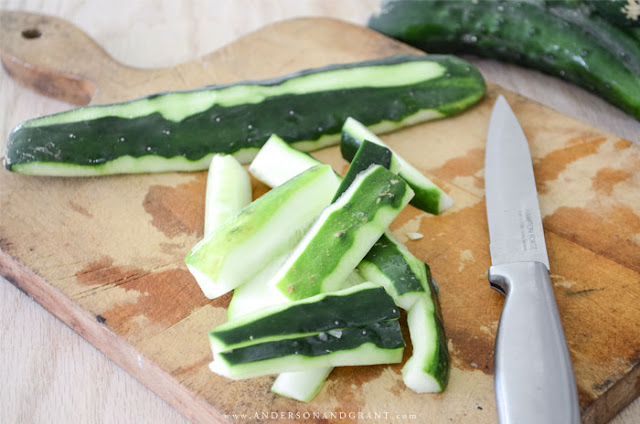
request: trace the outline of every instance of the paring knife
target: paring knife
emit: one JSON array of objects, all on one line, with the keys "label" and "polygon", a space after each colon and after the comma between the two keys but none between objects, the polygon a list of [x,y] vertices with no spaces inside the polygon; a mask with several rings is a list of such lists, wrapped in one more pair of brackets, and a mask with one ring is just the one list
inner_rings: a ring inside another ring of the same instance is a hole
[{"label": "paring knife", "polygon": [[498,328],[495,349],[495,387],[499,422],[503,424],[571,424],[580,422],[579,404],[573,370],[550,279],[549,264],[530,153],[526,137],[513,112],[504,97],[499,96],[494,106],[489,125],[485,158],[485,188],[492,265],[488,275],[492,287],[506,296]]}]

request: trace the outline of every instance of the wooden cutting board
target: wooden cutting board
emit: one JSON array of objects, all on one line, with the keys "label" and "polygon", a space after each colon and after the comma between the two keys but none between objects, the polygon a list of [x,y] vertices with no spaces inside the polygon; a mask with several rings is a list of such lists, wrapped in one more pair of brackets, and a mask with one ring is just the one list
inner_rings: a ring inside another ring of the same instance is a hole
[{"label": "wooden cutting board", "polygon": [[[206,332],[224,321],[230,295],[212,301],[205,298],[184,266],[183,257],[202,235],[206,172],[81,178],[31,178],[0,171],[0,273],[194,421],[293,422],[316,422],[318,417],[341,422],[459,422],[490,423],[496,421],[493,390],[493,345],[503,298],[490,288],[485,276],[490,263],[483,191],[484,147],[489,114],[496,95],[506,95],[530,140],[552,271],[552,279],[576,374],[584,423],[605,423],[640,393],[640,150],[631,143],[560,114],[490,83],[486,99],[459,117],[424,124],[383,136],[390,145],[450,193],[457,205],[438,218],[408,207],[391,227],[414,254],[429,264],[438,282],[452,362],[451,382],[445,394],[417,395],[403,387],[399,365],[343,368],[334,370],[320,394],[308,405],[271,394],[272,377],[233,382],[212,374],[207,366],[211,358]],[[285,21],[261,29],[201,59],[168,69],[142,70],[119,65],[87,36],[65,21],[33,14],[2,12],[0,30],[1,57],[6,70],[27,87],[78,104],[120,101],[159,91],[278,76],[304,68],[368,59],[415,50],[358,26],[320,18]],[[314,153],[342,174],[348,166],[335,147]],[[415,241],[407,240],[406,232],[421,232],[425,238]],[[256,196],[267,188],[254,184]]]}]

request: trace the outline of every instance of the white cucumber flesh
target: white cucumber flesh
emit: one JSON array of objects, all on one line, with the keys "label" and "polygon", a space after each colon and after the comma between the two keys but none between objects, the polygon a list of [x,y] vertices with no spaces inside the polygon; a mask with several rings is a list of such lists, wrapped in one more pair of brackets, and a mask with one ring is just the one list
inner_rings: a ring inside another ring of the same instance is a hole
[{"label": "white cucumber flesh", "polygon": [[334,367],[321,367],[319,368],[314,368],[302,371],[282,373],[278,376],[271,388],[271,391],[279,395],[304,402],[308,402],[312,400],[321,389],[323,384]]},{"label": "white cucumber flesh", "polygon": [[323,165],[308,170],[262,196],[244,208],[230,220],[226,222],[217,230],[196,244],[185,259],[188,268],[197,280],[208,298],[218,297],[249,281],[262,269],[278,257],[286,253],[296,245],[321,212],[330,202],[339,184],[338,178],[329,165]]},{"label": "white cucumber flesh", "polygon": [[257,179],[270,187],[276,187],[311,167],[323,164],[308,154],[298,150],[287,143],[274,133],[261,148],[249,167],[249,172]]},{"label": "white cucumber flesh", "polygon": [[207,177],[205,201],[205,208],[204,231],[205,236],[210,234],[218,228],[252,201],[252,195],[251,182],[249,176],[237,159],[230,155],[214,155],[210,165]]},{"label": "white cucumber flesh", "polygon": [[250,281],[235,288],[232,299],[227,310],[227,320],[230,321],[259,310],[265,308],[283,303],[290,302],[290,300],[273,287],[266,283],[282,265],[288,256],[288,253],[278,258],[268,265],[262,270]]}]

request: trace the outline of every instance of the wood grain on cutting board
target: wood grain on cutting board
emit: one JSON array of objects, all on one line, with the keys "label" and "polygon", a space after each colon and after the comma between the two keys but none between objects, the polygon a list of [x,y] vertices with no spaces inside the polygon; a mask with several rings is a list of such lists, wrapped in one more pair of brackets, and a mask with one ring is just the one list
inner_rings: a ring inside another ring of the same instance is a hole
[{"label": "wood grain on cutting board", "polygon": [[[413,127],[384,137],[395,148],[451,193],[458,205],[441,217],[431,217],[409,207],[391,227],[402,240],[407,231],[423,232],[425,239],[406,242],[410,250],[430,264],[441,287],[441,298],[454,365],[451,384],[444,395],[415,395],[403,388],[398,366],[337,369],[319,396],[308,406],[270,395],[270,378],[233,383],[211,374],[206,366],[210,358],[205,332],[223,320],[229,296],[211,302],[204,298],[183,266],[184,255],[201,236],[205,173],[128,176],[81,179],[29,178],[2,172],[1,272],[191,418],[201,420],[221,414],[272,411],[397,412],[435,421],[495,422],[492,389],[492,346],[503,299],[488,288],[485,274],[489,264],[483,193],[483,151],[489,111],[497,92],[506,94],[520,120],[531,143],[556,292],[576,372],[585,422],[603,422],[638,394],[638,336],[639,266],[638,183],[639,150],[630,143],[594,129],[491,85],[487,98],[479,106],[458,117]],[[206,83],[270,77],[313,66],[371,58],[407,51],[403,46],[363,29],[335,21],[318,19],[283,22],[253,34],[201,60],[174,69],[142,71],[111,64],[80,71],[66,56],[67,74],[92,86],[96,102],[116,101],[169,88],[192,88]],[[343,173],[347,166],[334,147],[315,154]],[[146,76],[127,78],[127,87],[113,74],[131,72]],[[71,51],[96,53],[82,45]]]}]

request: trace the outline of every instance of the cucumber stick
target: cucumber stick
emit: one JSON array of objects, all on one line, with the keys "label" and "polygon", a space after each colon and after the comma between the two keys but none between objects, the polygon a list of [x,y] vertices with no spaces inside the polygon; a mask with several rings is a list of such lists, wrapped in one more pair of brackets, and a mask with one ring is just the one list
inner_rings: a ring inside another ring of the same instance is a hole
[{"label": "cucumber stick", "polygon": [[206,296],[210,298],[217,297],[247,282],[265,266],[294,247],[321,212],[330,202],[339,184],[338,179],[330,166],[324,165],[309,169],[286,183],[270,191],[247,206],[231,220],[195,245],[185,259],[188,268],[198,281]]},{"label": "cucumber stick", "polygon": [[404,344],[398,320],[391,320],[358,327],[351,327],[343,329],[338,332],[324,333],[291,339],[273,341],[244,347],[216,354],[209,368],[215,373],[231,379],[242,379],[278,373],[301,371],[316,368],[397,363],[401,362]]},{"label": "cucumber stick", "polygon": [[[382,5],[380,12],[369,18],[368,25],[373,29],[429,52],[466,53],[518,63],[564,79],[591,91],[640,120],[640,43],[628,32],[602,18],[579,2],[531,0],[523,1],[458,1],[436,0],[411,1],[387,0]],[[611,3],[601,0],[598,4]]]},{"label": "cucumber stick", "polygon": [[251,182],[249,176],[242,166],[233,156],[225,155],[215,155],[212,159],[207,177],[205,203],[204,235],[209,235],[251,202],[252,198]]},{"label": "cucumber stick", "polygon": [[287,143],[277,135],[273,134],[261,148],[249,166],[249,172],[258,180],[264,183],[270,187],[276,187],[280,185],[309,168],[323,164],[305,152],[298,150]]},{"label": "cucumber stick", "polygon": [[327,378],[333,369],[333,367],[319,367],[301,371],[281,373],[276,379],[271,387],[271,391],[281,396],[288,397],[300,401],[309,402],[318,394]]},{"label": "cucumber stick", "polygon": [[[215,155],[212,160],[207,178],[205,198],[204,231],[205,237],[214,232],[251,202],[252,196],[251,184],[249,176],[236,159],[231,156]],[[204,294],[212,292],[206,279],[195,279]]]},{"label": "cucumber stick", "polygon": [[425,294],[419,298],[409,310],[407,316],[407,321],[413,349],[412,355],[405,364],[402,369],[403,380],[406,386],[418,393],[442,392],[447,385],[449,378],[449,354],[441,316],[437,301],[437,296],[434,292],[431,297]]},{"label": "cucumber stick", "polygon": [[398,322],[399,313],[393,301],[383,289],[374,284],[366,282],[337,292],[317,295],[309,298],[262,309],[226,323],[211,331],[209,335],[214,358],[211,368],[214,372],[234,379],[251,377],[278,372],[300,371],[342,365],[357,365],[400,362],[404,343]]},{"label": "cucumber stick", "polygon": [[286,262],[270,282],[290,299],[300,299],[324,292],[330,292],[351,273],[392,221],[406,205],[413,195],[412,190],[402,180],[382,166],[374,165],[366,171],[359,174],[349,188],[340,198],[327,207],[296,247]]},{"label": "cucumber stick", "polygon": [[[415,195],[411,202],[412,205],[426,212],[436,215],[441,213],[453,205],[453,201],[450,196],[400,156],[396,153],[392,151],[392,156],[389,168],[392,172],[396,173],[401,176],[414,191]],[[340,147],[342,156],[347,160],[351,161],[363,140],[367,140],[390,149],[383,141],[360,122],[351,117],[345,121],[342,131],[342,137]]]},{"label": "cucumber stick", "polygon": [[11,131],[4,167],[12,171],[28,174],[65,176],[96,175],[123,173],[202,170],[207,168],[213,155],[219,153],[234,155],[241,163],[248,163],[273,132],[301,150],[311,151],[339,142],[341,125],[348,116],[353,116],[375,131],[386,131],[461,112],[483,98],[486,88],[482,75],[470,64],[453,56],[435,55],[400,55],[361,62],[332,65],[298,72],[274,79],[205,87],[198,90],[160,93],[118,104],[90,106],[26,121]]},{"label": "cucumber stick", "polygon": [[[265,272],[261,272],[254,280],[235,289],[234,294],[229,306],[227,316],[229,321],[267,307],[292,301],[275,288],[265,283],[277,270],[285,260],[286,255],[273,267],[265,269]],[[271,389],[274,393],[300,401],[309,402],[320,390],[325,380],[332,370],[332,367],[320,367],[302,371],[281,373],[275,380]],[[361,284],[365,282],[358,270],[354,270],[341,286],[341,290]]]},{"label": "cucumber stick", "polygon": [[356,327],[383,321],[398,319],[399,312],[391,297],[380,286],[366,282],[359,285],[331,293],[320,294],[296,301],[264,308],[222,324],[209,333],[212,351],[216,353],[264,343],[276,340],[292,339],[350,327]]},{"label": "cucumber stick", "polygon": [[348,189],[359,174],[365,171],[372,165],[380,165],[389,170],[391,163],[391,151],[385,147],[369,142],[365,140],[360,146],[340,184],[340,185],[334,197],[333,201],[335,201]]}]

